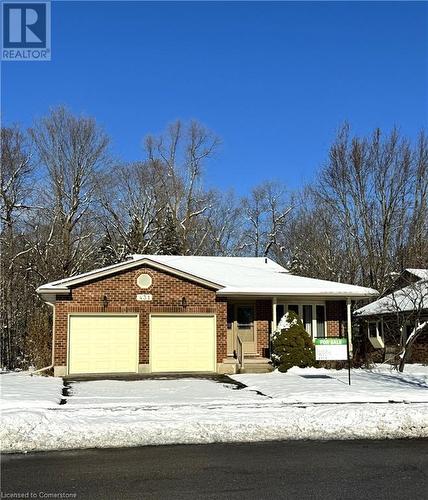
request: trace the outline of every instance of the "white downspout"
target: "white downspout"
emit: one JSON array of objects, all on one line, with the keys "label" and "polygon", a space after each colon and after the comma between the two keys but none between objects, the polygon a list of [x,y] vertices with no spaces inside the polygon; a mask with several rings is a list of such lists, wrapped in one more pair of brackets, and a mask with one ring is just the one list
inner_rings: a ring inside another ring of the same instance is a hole
[{"label": "white downspout", "polygon": [[346,306],[347,308],[347,334],[349,349],[350,355],[352,356],[353,349],[352,340],[352,312],[351,307],[352,303],[350,298],[347,298]]},{"label": "white downspout", "polygon": [[53,303],[49,302],[46,301],[45,303],[52,307],[53,313],[53,318],[52,339],[52,348],[51,359],[51,363],[49,366],[30,372],[31,376],[37,373],[40,373],[48,370],[54,367],[54,357],[55,337],[55,306]]}]

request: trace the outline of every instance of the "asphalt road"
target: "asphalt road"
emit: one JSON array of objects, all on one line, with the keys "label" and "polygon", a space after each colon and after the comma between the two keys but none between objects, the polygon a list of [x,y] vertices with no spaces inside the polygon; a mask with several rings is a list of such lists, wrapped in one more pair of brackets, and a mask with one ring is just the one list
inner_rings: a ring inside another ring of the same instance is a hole
[{"label": "asphalt road", "polygon": [[422,499],[428,497],[428,440],[404,440],[398,441],[275,442],[248,444],[224,444],[173,446],[41,453],[24,455],[2,455],[2,498],[12,498],[11,493],[28,493],[27,498],[56,498],[50,494],[63,493],[62,498],[95,499],[179,499],[186,498],[259,499],[270,498],[303,499]]}]

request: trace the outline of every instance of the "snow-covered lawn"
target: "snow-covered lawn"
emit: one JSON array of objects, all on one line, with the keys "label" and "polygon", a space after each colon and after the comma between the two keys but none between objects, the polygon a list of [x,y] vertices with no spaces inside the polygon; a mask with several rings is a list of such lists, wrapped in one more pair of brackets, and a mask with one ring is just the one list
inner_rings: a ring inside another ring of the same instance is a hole
[{"label": "snow-covered lawn", "polygon": [[63,383],[62,379],[58,378],[38,376],[37,375],[31,376],[27,373],[18,372],[16,373],[0,373],[0,397],[2,411],[9,408],[13,410],[31,408],[43,408],[56,407],[59,403],[62,397],[61,392],[63,387]]},{"label": "snow-covered lawn", "polygon": [[420,365],[407,365],[405,373],[401,373],[384,366],[379,366],[371,370],[359,369],[351,369],[351,386],[348,385],[348,375],[347,370],[332,370],[312,368],[302,369],[295,367],[285,373],[275,372],[264,374],[244,374],[234,375],[232,378],[246,385],[249,389],[253,389],[284,403],[345,403],[368,402],[378,403],[385,402],[421,402],[428,403],[428,367]]},{"label": "snow-covered lawn", "polygon": [[[328,371],[328,375],[337,379],[302,379],[294,369],[290,374],[240,375],[235,378],[249,384],[248,388],[238,389],[232,384],[218,383],[212,380],[195,378],[127,381],[110,380],[73,383],[66,404],[59,405],[62,395],[62,380],[23,374],[4,374],[0,376],[2,410],[0,432],[2,447],[4,452],[100,447],[113,447],[169,444],[176,443],[198,443],[292,439],[336,439],[428,437],[428,403],[371,404],[305,404],[303,399],[315,401],[315,396],[325,390],[330,398],[337,394],[335,401],[344,400],[342,389],[327,389],[332,382],[338,387],[344,386],[342,378],[346,379],[346,372]],[[386,374],[379,368],[380,373],[364,372],[354,376],[355,387],[362,400],[372,392],[374,386],[385,386],[385,394],[401,391],[399,399],[410,400],[408,394],[428,393],[426,385],[428,370],[403,376]],[[287,386],[298,394],[299,404],[291,404],[287,397]],[[359,390],[355,378],[362,376]],[[407,390],[393,376],[400,377]],[[302,374],[312,375],[312,370],[305,370]],[[254,391],[259,389],[264,395]]]}]

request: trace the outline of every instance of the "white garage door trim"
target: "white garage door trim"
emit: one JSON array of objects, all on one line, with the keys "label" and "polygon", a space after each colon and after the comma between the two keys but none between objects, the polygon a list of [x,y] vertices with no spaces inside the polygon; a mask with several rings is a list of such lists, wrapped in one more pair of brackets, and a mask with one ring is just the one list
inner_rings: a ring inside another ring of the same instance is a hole
[{"label": "white garage door trim", "polygon": [[[158,317],[171,317],[169,318],[178,317],[202,317],[211,318],[213,321],[213,340],[212,365],[212,369],[208,370],[198,370],[201,372],[210,372],[208,373],[216,372],[217,362],[217,336],[216,315],[211,313],[157,313],[153,314],[150,314],[149,321],[149,359],[150,371],[156,373],[168,373],[168,371],[154,371],[153,354],[153,332],[152,319]],[[196,373],[196,370],[187,370],[188,373]],[[187,373],[184,370],[174,371],[180,373]],[[173,371],[169,371],[169,373],[175,373]]]},{"label": "white garage door trim", "polygon": [[[99,316],[120,317],[134,317],[136,320],[135,324],[136,328],[135,332],[136,336],[136,350],[135,369],[131,372],[121,372],[124,373],[138,373],[139,369],[139,329],[140,319],[138,313],[72,313],[68,314],[67,323],[67,374],[70,375],[74,373],[71,370],[71,319],[74,317],[95,317]],[[121,373],[119,372],[102,372],[105,373]],[[97,372],[87,372],[90,373],[99,373]],[[80,374],[81,372],[73,374]]]}]

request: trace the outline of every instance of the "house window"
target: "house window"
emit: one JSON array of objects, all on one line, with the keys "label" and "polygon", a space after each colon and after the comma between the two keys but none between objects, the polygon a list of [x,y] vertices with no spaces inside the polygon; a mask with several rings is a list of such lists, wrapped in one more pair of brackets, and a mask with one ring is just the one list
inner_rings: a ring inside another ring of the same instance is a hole
[{"label": "house window", "polygon": [[368,323],[368,333],[370,338],[374,338],[379,337],[383,338],[383,323],[380,319],[379,321],[373,321]]},{"label": "house window", "polygon": [[297,315],[299,316],[299,305],[295,304],[292,304],[288,305],[288,311],[293,312]]},{"label": "house window", "polygon": [[377,336],[377,322],[370,322],[368,325],[368,329],[369,337],[372,338],[376,338]]},{"label": "house window", "polygon": [[237,309],[237,324],[238,328],[248,328],[252,326],[253,320],[253,307],[251,306],[238,306]]},{"label": "house window", "polygon": [[284,303],[276,305],[277,321],[279,323],[285,311],[291,311],[297,314],[302,321],[305,329],[310,336],[315,337],[325,337],[326,333],[325,316],[325,304],[311,303],[301,301],[303,303]]},{"label": "house window", "polygon": [[316,336],[317,338],[321,338],[325,337],[325,307],[322,305],[316,305]]},{"label": "house window", "polygon": [[313,306],[311,305],[304,305],[302,306],[303,314],[303,324],[306,332],[311,336],[312,336],[312,331],[313,331],[312,327],[313,317]]},{"label": "house window", "polygon": [[276,306],[276,314],[277,322],[279,322],[284,315],[285,311],[285,307],[283,304],[279,304],[277,305]]}]

